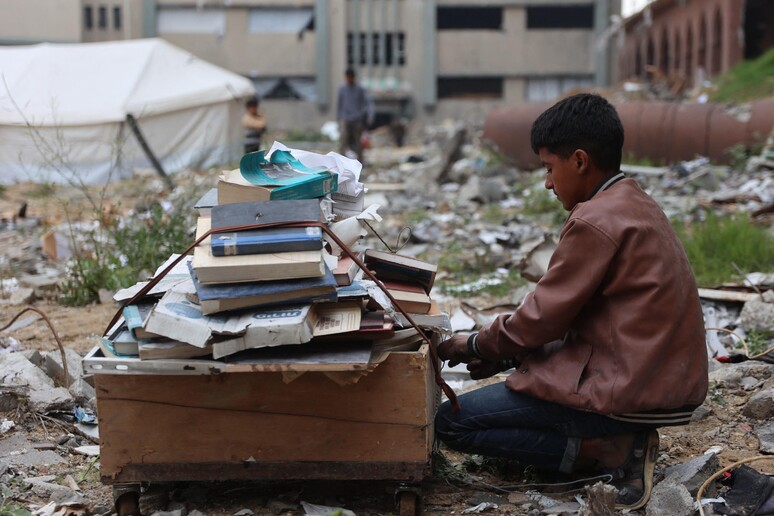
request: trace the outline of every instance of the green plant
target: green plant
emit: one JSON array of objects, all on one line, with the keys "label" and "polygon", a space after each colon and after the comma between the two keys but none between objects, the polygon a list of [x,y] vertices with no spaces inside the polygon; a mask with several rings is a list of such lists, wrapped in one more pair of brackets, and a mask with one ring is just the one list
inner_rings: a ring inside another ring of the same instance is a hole
[{"label": "green plant", "polygon": [[31,512],[17,505],[12,501],[13,495],[12,491],[6,485],[0,485],[0,496],[2,500],[0,503],[0,516],[31,516]]},{"label": "green plant", "polygon": [[147,212],[143,212],[130,219],[122,224],[112,232],[112,237],[115,242],[116,249],[124,259],[127,267],[138,273],[144,270],[154,270],[172,254],[182,252],[191,242],[188,234],[189,222],[186,213],[183,209],[174,209],[166,214],[159,204],[154,204]]},{"label": "green plant", "polygon": [[709,385],[708,393],[707,397],[713,402],[720,405],[725,405],[726,402],[725,397],[725,393],[721,385],[715,382],[711,382]]},{"label": "green plant", "polygon": [[755,356],[768,350],[774,346],[774,331],[764,331],[752,330],[747,333],[745,340],[748,346],[749,356]]},{"label": "green plant", "polygon": [[731,146],[724,150],[725,154],[729,156],[729,164],[733,170],[743,170],[748,160],[751,156],[758,155],[761,153],[764,147],[764,141],[757,134],[756,142],[750,146],[740,143]]},{"label": "green plant", "polygon": [[120,221],[116,219],[103,220],[96,230],[87,234],[87,242],[79,247],[81,252],[69,262],[66,279],[60,287],[62,302],[67,305],[78,306],[97,301],[100,289],[115,290],[129,286],[135,282],[142,271],[153,271],[172,254],[182,252],[189,243],[187,219],[183,211],[179,209],[165,213],[159,204],[154,204],[151,208]]},{"label": "green plant", "polygon": [[678,236],[682,242],[698,284],[704,287],[710,287],[738,278],[734,264],[744,271],[751,272],[774,272],[774,237],[764,228],[758,227],[750,223],[745,216],[721,217],[709,213],[704,222],[689,224],[679,221],[673,221],[673,225]]}]

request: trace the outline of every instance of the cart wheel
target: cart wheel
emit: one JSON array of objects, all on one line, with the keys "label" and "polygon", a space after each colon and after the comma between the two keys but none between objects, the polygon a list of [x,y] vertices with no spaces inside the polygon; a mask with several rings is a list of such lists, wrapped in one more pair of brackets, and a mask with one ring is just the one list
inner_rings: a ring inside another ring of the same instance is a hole
[{"label": "cart wheel", "polygon": [[419,513],[419,496],[417,493],[409,491],[403,491],[399,493],[399,512],[400,516],[417,516]]},{"label": "cart wheel", "polygon": [[128,491],[120,495],[115,502],[115,508],[118,516],[140,516],[139,505],[139,492],[135,491]]}]

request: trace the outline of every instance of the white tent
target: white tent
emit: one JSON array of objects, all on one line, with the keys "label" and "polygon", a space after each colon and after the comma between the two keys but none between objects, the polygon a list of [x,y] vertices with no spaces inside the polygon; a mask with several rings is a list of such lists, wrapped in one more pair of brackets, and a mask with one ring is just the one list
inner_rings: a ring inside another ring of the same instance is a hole
[{"label": "white tent", "polygon": [[151,164],[127,121],[127,115],[133,115],[148,146],[167,172],[173,172],[189,167],[205,167],[237,161],[242,154],[241,99],[255,93],[250,80],[210,64],[160,39],[80,44],[45,44],[15,47],[0,47],[0,183],[35,181],[100,183],[129,175],[135,167],[149,168]]}]

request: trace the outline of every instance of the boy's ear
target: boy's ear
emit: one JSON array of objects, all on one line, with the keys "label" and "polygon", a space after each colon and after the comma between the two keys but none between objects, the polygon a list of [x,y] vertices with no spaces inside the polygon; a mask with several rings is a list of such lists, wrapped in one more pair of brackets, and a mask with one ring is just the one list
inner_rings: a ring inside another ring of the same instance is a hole
[{"label": "boy's ear", "polygon": [[579,173],[585,173],[589,168],[590,162],[590,158],[588,154],[585,150],[581,149],[576,149],[573,153],[570,159],[576,167]]}]

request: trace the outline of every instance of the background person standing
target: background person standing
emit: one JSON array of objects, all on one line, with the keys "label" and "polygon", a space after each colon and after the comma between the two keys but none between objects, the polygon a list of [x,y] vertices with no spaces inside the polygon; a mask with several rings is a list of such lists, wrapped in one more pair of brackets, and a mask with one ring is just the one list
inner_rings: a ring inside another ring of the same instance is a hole
[{"label": "background person standing", "polygon": [[256,97],[252,97],[245,102],[246,113],[243,115],[242,124],[244,128],[245,146],[245,153],[255,152],[261,149],[261,138],[266,129],[266,120],[264,116],[259,110],[259,101]]},{"label": "background person standing", "polygon": [[339,123],[340,135],[339,153],[345,155],[347,149],[353,150],[356,154],[359,161],[363,164],[363,148],[361,142],[361,137],[365,124],[372,125],[374,117],[374,110],[372,101],[364,88],[355,83],[355,71],[350,68],[345,71],[345,84],[341,85],[338,92],[337,113],[337,119]]}]

